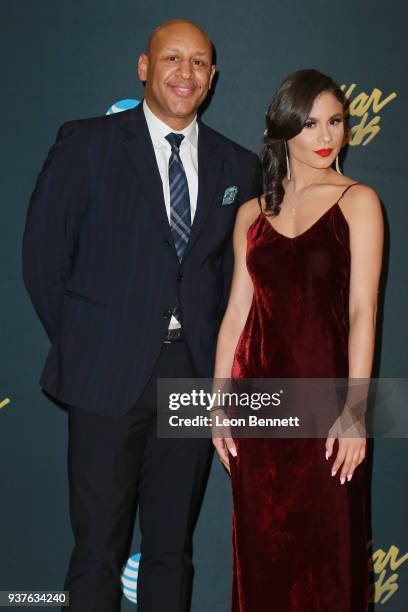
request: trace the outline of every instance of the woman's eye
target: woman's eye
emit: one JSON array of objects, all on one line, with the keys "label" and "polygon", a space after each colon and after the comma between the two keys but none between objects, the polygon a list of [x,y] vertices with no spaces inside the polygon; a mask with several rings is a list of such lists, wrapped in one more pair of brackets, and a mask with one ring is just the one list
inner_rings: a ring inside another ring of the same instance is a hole
[{"label": "woman's eye", "polygon": [[315,124],[316,123],[312,121],[309,121],[305,122],[305,123],[304,127],[309,128],[313,127]]},{"label": "woman's eye", "polygon": [[342,119],[338,117],[339,118],[333,118],[330,123],[333,125],[337,125],[341,123],[342,123]]}]

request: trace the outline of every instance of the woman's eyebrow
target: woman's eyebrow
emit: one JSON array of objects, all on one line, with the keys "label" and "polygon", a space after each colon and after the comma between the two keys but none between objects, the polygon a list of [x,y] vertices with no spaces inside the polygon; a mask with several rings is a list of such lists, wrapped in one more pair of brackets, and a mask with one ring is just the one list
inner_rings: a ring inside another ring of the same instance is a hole
[{"label": "woman's eyebrow", "polygon": [[[338,117],[342,117],[342,114],[339,112],[340,113],[336,113],[329,117],[329,119],[332,119]],[[320,119],[310,116],[306,119],[309,121],[314,121],[318,122],[319,120]]]}]

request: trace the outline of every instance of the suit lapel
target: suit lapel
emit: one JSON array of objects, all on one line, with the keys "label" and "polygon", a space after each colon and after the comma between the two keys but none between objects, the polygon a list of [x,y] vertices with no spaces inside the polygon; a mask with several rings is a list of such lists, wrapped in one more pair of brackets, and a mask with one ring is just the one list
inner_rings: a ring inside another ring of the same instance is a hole
[{"label": "suit lapel", "polygon": [[123,147],[141,186],[145,196],[155,215],[159,228],[164,234],[177,255],[166,211],[161,176],[158,168],[155,154],[141,103],[137,107],[130,112],[125,127],[125,137],[123,141]]},{"label": "suit lapel", "polygon": [[184,263],[204,227],[207,217],[215,203],[215,196],[221,175],[224,161],[221,148],[212,135],[212,131],[199,121],[198,146],[198,195],[196,212],[191,230],[190,238],[183,259]]},{"label": "suit lapel", "polygon": [[[141,103],[130,112],[125,127],[125,137],[123,141],[123,146],[127,156],[137,176],[146,198],[149,202],[154,213],[159,227],[177,255],[166,211],[162,183],[152,143]],[[191,230],[190,238],[183,259],[183,263],[190,253],[204,226],[212,207],[215,203],[215,196],[221,175],[224,161],[221,148],[213,135],[211,130],[200,121],[198,139],[198,195],[196,212]]]}]

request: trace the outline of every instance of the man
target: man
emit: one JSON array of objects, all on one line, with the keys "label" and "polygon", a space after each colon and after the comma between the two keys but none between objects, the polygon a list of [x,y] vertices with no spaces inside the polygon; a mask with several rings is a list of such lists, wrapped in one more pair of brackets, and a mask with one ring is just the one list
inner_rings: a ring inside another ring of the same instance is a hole
[{"label": "man", "polygon": [[231,233],[238,205],[261,192],[259,165],[256,157],[197,120],[197,111],[209,92],[215,72],[210,39],[197,25],[185,20],[174,20],[159,27],[151,36],[147,53],[139,56],[139,77],[145,84],[145,99],[137,108],[114,115],[64,123],[36,183],[29,207],[23,247],[24,281],[52,345],[39,383],[52,395],[69,405],[69,466],[71,519],[76,542],[64,588],[70,591],[71,612],[111,612],[120,609],[120,572],[129,552],[135,506],[138,501],[142,539],[137,598],[139,612],[182,612],[188,608],[192,573],[191,538],[211,454],[209,440],[159,440],[155,434],[156,386],[157,377],[211,377],[216,338],[231,278]]}]

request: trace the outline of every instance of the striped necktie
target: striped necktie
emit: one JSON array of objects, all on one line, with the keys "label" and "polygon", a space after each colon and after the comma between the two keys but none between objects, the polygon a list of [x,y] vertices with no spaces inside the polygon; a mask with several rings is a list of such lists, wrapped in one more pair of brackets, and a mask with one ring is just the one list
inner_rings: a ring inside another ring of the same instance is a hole
[{"label": "striped necktie", "polygon": [[170,224],[174,242],[179,260],[181,262],[190,237],[191,229],[191,219],[190,202],[187,178],[180,156],[179,148],[181,143],[184,138],[184,134],[170,133],[165,137],[171,146],[171,155],[169,159],[169,175],[170,197]]},{"label": "striped necktie", "polygon": [[[187,178],[185,172],[180,156],[179,150],[181,143],[184,138],[184,134],[170,133],[165,137],[171,146],[171,154],[169,160],[169,176],[170,198],[170,225],[177,254],[179,261],[181,262],[190,237],[191,229],[191,218],[190,201]],[[178,299],[173,309],[173,314],[180,324],[181,322],[181,313]]]}]

